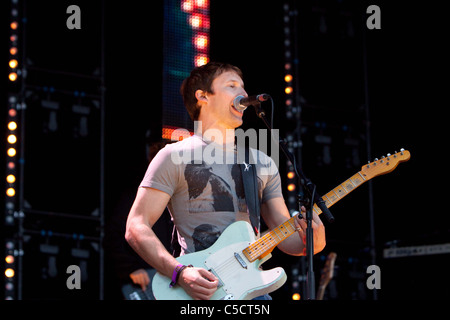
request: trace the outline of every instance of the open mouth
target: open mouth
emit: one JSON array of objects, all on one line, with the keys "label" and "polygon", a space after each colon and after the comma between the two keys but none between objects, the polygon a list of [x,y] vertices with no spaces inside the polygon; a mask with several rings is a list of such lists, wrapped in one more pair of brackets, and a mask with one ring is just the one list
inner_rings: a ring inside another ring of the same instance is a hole
[{"label": "open mouth", "polygon": [[232,102],[231,106],[234,111],[240,113],[238,114],[243,115],[244,110],[241,111],[237,109],[236,108]]}]

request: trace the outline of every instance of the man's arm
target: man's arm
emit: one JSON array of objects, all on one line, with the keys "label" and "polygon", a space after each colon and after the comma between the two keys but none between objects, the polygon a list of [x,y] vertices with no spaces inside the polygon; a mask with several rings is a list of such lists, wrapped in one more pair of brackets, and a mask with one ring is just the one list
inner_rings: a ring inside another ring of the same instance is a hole
[{"label": "man's arm", "polygon": [[[280,225],[290,218],[290,214],[282,197],[277,197],[268,200],[261,205],[261,215],[270,230]],[[287,239],[278,245],[279,249],[288,254],[296,256],[305,255],[304,251],[305,247],[303,240],[306,236],[306,221],[303,219],[295,219],[296,226],[300,228],[298,232],[292,235]],[[313,218],[312,225],[314,232],[314,254],[322,251],[326,244],[325,235],[325,228],[322,222],[316,213],[313,212]],[[302,215],[305,216],[305,211],[302,207]]]},{"label": "man's arm", "polygon": [[148,188],[139,188],[134,202],[127,219],[125,238],[130,245],[144,260],[161,273],[167,276],[171,277],[171,273],[177,264],[176,260],[170,255],[152,229],[153,226],[160,217],[164,211],[170,198],[167,193],[154,189]]},{"label": "man's arm", "polygon": [[[177,260],[169,253],[153,231],[152,227],[161,216],[169,201],[170,195],[164,192],[151,188],[139,188],[134,202],[129,214],[127,221],[125,237],[130,246],[148,263],[158,271],[170,279],[174,270],[178,264]],[[198,268],[186,268],[182,272],[179,278],[178,284],[191,296],[195,299],[209,299],[217,288],[218,282],[217,278],[211,273],[206,270]]]}]

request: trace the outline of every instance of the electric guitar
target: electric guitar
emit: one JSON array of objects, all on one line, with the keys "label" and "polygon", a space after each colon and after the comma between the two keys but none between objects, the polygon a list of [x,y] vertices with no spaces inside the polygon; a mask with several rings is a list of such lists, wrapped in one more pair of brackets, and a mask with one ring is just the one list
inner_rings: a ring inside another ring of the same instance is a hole
[{"label": "electric guitar", "polygon": [[[213,273],[219,280],[218,288],[211,298],[213,300],[229,300],[236,299],[241,300],[252,299],[258,296],[275,291],[285,283],[287,277],[283,268],[279,267],[268,270],[261,270],[261,265],[271,257],[272,250],[281,242],[297,231],[294,220],[296,215],[279,226],[275,228],[257,240],[250,224],[244,221],[237,221],[228,226],[214,244],[207,249],[178,257],[177,261],[182,264],[203,268]],[[409,151],[403,149],[393,155],[389,154],[362,167],[360,171],[326,194],[323,198],[328,208],[330,207],[362,184],[377,176],[393,171],[399,163],[410,159]],[[169,287],[171,279],[157,272],[152,281],[153,294],[157,300],[193,300],[180,286]],[[319,215],[322,211],[314,204],[313,210]]]}]

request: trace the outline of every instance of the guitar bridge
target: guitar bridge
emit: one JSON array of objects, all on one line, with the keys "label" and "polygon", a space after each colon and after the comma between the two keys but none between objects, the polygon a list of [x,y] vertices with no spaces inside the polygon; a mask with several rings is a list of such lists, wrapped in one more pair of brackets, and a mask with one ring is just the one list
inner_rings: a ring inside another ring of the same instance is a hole
[{"label": "guitar bridge", "polygon": [[224,287],[224,284],[218,275],[213,269],[209,269],[208,271],[214,274],[218,279],[218,288],[222,287],[223,285]]}]

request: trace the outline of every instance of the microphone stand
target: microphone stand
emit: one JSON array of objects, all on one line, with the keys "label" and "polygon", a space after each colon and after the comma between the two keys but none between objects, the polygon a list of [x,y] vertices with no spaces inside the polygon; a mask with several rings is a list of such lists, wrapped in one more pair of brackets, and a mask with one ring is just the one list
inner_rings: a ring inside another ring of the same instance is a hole
[{"label": "microphone stand", "polygon": [[[314,252],[312,220],[314,203],[322,210],[322,212],[329,223],[333,222],[334,218],[320,195],[316,191],[316,185],[304,175],[301,169],[297,167],[295,156],[288,150],[286,143],[283,139],[278,142],[280,148],[286,156],[293,166],[300,186],[301,184],[306,194],[307,198],[300,195],[298,195],[299,214],[302,218],[301,209],[301,203],[303,202],[306,208],[306,221],[307,225],[306,234],[307,281],[307,293],[306,295],[308,300],[315,300],[315,279],[313,267],[313,258]],[[264,123],[271,133],[271,138],[273,138],[272,133],[272,128],[267,119],[264,112],[261,107],[261,103],[254,103],[255,110],[258,117],[262,119]]]}]

